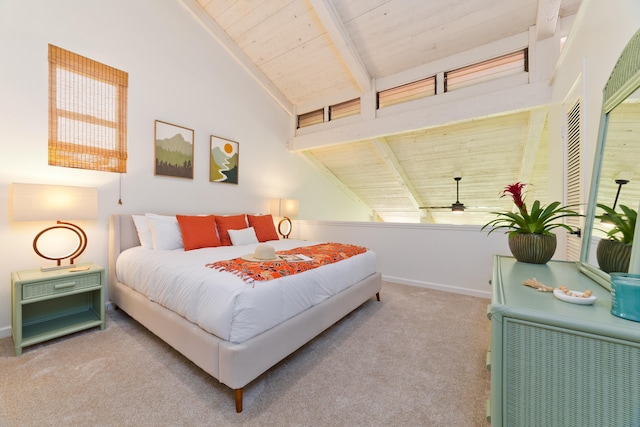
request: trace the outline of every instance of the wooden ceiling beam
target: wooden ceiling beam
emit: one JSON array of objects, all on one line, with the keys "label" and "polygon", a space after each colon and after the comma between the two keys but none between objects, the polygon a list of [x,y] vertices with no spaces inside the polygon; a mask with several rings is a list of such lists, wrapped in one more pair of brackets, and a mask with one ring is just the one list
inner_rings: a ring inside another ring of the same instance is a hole
[{"label": "wooden ceiling beam", "polygon": [[561,0],[539,0],[538,5],[536,21],[536,40],[539,41],[552,37],[555,33],[561,4]]},{"label": "wooden ceiling beam", "polygon": [[224,30],[206,11],[196,0],[180,0],[182,4],[194,17],[213,38],[217,40],[223,49],[260,85],[289,116],[293,116],[294,112],[293,105],[282,93],[249,58],[228,35]]},{"label": "wooden ceiling beam", "polygon": [[410,202],[422,218],[427,217],[429,213],[419,207],[423,205],[423,204],[418,194],[392,150],[388,143],[383,137],[372,139],[373,145],[381,156],[391,172],[395,176],[409,200]]},{"label": "wooden ceiling beam", "polygon": [[540,145],[542,139],[548,111],[547,108],[540,108],[531,110],[529,120],[527,140],[523,152],[522,164],[520,171],[519,182],[526,183],[531,183],[535,163]]},{"label": "wooden ceiling beam", "polygon": [[360,88],[362,92],[367,92],[371,90],[371,77],[345,28],[341,19],[334,8],[330,0],[309,0],[315,12],[341,56],[349,71]]}]

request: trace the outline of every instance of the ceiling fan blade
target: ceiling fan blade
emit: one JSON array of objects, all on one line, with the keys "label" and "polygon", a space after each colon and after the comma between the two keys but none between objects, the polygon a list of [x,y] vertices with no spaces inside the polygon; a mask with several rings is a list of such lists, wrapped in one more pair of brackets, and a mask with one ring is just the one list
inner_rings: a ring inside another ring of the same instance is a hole
[{"label": "ceiling fan blade", "polygon": [[[485,212],[489,213],[499,211],[503,208],[494,207],[482,206],[470,206],[464,205],[464,212]],[[453,206],[449,205],[450,206],[420,206],[419,209],[432,210],[451,210]]]}]

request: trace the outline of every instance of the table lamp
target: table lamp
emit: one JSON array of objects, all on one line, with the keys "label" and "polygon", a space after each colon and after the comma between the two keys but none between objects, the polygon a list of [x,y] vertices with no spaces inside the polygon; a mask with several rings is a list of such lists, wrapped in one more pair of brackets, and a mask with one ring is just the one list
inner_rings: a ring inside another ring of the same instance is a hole
[{"label": "table lamp", "polygon": [[[294,217],[298,215],[299,201],[294,199],[273,199],[271,202],[271,214],[279,217],[283,217],[281,221],[278,224],[278,233],[285,239],[287,239],[291,232],[292,228],[290,217]],[[283,233],[282,228],[283,224],[286,224],[286,229]]]},{"label": "table lamp", "polygon": [[[61,220],[90,220],[98,218],[97,188],[67,186],[32,184],[12,183],[13,207],[13,221],[57,221],[56,225],[46,228],[37,234],[33,242],[33,249],[42,258],[55,261],[57,265],[53,267],[42,267],[42,271],[74,267],[74,262],[85,250],[87,243],[86,233],[77,225]],[[38,246],[38,241],[47,231],[62,229],[69,230],[78,237],[78,246],[70,253],[62,256],[48,255],[44,254]],[[62,265],[61,261],[69,258],[69,265]]]}]

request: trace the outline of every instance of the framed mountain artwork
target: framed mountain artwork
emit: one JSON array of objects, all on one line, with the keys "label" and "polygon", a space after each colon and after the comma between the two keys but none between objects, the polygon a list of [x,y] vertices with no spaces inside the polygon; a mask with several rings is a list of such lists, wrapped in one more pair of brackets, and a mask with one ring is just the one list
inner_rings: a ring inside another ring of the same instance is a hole
[{"label": "framed mountain artwork", "polygon": [[210,140],[210,182],[217,182],[234,184],[238,184],[239,170],[239,143],[231,140],[211,135]]},{"label": "framed mountain artwork", "polygon": [[193,179],[194,174],[193,170],[194,156],[194,130],[157,120],[155,122],[155,175],[168,176]]}]

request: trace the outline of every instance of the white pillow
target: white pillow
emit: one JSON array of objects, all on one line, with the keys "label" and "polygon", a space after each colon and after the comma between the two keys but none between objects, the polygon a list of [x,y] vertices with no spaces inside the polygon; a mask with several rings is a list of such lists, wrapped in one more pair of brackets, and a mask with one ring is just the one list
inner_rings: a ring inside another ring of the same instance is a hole
[{"label": "white pillow", "polygon": [[255,231],[254,227],[249,227],[244,229],[238,230],[228,230],[228,232],[233,246],[243,245],[247,245],[251,244],[258,243],[258,240]]},{"label": "white pillow", "polygon": [[180,249],[184,247],[183,244],[182,236],[179,224],[175,216],[167,216],[148,213],[145,216],[149,225],[154,250],[169,250]]},{"label": "white pillow", "polygon": [[146,217],[143,215],[131,215],[134,222],[141,245],[142,248],[149,249],[153,249],[153,244],[150,229]]}]

